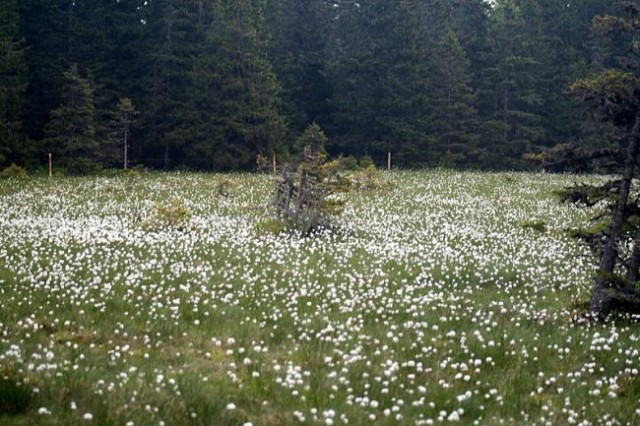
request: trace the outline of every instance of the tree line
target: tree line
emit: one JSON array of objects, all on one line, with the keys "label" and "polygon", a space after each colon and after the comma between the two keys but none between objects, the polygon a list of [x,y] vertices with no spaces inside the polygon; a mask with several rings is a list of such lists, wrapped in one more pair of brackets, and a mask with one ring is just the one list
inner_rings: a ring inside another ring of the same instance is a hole
[{"label": "tree line", "polygon": [[593,147],[615,143],[615,135],[589,116],[588,105],[567,93],[573,82],[622,65],[624,54],[633,43],[629,35],[601,36],[592,27],[594,16],[617,13],[616,3],[591,0],[373,0],[69,0],[4,0],[0,8],[0,166],[16,163],[31,168],[43,167],[50,151],[58,165],[74,173],[130,163],[155,168],[227,171],[253,169],[258,155],[285,159],[292,154],[293,142],[314,122],[328,135],[327,150],[331,155],[368,156],[383,164],[391,153],[398,167],[524,168],[524,155],[560,144]]}]

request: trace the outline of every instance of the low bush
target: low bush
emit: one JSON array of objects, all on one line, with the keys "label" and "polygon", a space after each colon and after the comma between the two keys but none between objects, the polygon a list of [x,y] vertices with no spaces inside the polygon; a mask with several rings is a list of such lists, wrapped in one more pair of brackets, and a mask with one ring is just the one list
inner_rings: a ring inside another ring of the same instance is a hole
[{"label": "low bush", "polygon": [[183,230],[188,222],[189,216],[188,209],[184,206],[184,202],[180,199],[176,198],[168,202],[157,202],[148,218],[142,224],[143,229],[150,231],[156,231],[168,229],[174,229]]},{"label": "low bush", "polygon": [[13,163],[4,169],[0,175],[4,178],[11,178],[22,179],[27,178],[28,174],[26,169]]}]

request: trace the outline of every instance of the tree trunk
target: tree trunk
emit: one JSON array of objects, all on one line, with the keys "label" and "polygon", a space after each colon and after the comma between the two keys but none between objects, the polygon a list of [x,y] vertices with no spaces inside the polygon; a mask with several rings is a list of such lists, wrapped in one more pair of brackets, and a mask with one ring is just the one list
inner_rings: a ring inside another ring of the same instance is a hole
[{"label": "tree trunk", "polygon": [[640,147],[640,115],[636,115],[635,122],[630,135],[623,177],[621,181],[607,241],[602,255],[597,276],[596,276],[589,308],[592,317],[601,321],[605,320],[612,310],[614,299],[612,292],[613,281],[611,276],[614,272],[618,255],[619,244],[622,228],[625,222],[625,210],[629,196],[636,165],[636,161]]}]

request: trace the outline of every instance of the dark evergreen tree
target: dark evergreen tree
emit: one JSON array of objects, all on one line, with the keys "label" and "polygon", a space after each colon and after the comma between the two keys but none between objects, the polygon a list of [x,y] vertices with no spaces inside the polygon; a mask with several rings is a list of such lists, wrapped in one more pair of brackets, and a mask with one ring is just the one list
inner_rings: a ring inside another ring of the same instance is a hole
[{"label": "dark evergreen tree", "polygon": [[[586,71],[574,77],[583,78],[600,74],[611,68],[623,68],[624,57],[628,52],[628,41],[620,34],[613,34],[602,28],[594,28],[593,24],[595,16],[604,15],[614,15],[619,12],[617,1],[607,2],[599,2],[595,0],[585,0],[584,2],[576,3],[574,12],[581,20],[571,28],[579,28],[579,36],[583,41],[582,45],[584,52],[583,57],[586,64]],[[616,150],[619,145],[619,139],[616,128],[599,120],[594,120],[593,113],[585,103],[576,115],[578,122],[575,126],[577,136],[572,146],[588,151],[595,150]],[[566,62],[558,67],[566,69]]]},{"label": "dark evergreen tree", "polygon": [[140,22],[143,15],[137,2],[104,0],[86,1],[46,0],[27,0],[20,2],[21,32],[25,39],[27,47],[25,55],[29,70],[29,86],[25,99],[24,126],[33,140],[42,139],[51,111],[61,103],[60,89],[63,84],[63,75],[72,63],[79,63],[94,92],[96,137],[102,141],[108,139],[108,125],[110,110],[120,97],[127,95],[139,99],[142,78],[148,43],[142,43],[142,36],[145,26]]},{"label": "dark evergreen tree", "polygon": [[186,107],[190,115],[179,128],[182,133],[186,134],[191,143],[187,161],[195,167],[219,170],[244,169],[255,166],[257,154],[267,155],[285,150],[284,139],[284,122],[278,111],[279,106],[278,85],[267,55],[266,34],[264,24],[264,0],[240,0],[229,3],[216,2],[213,7],[212,20],[208,27],[203,46],[204,50],[196,59],[193,72],[193,86]]},{"label": "dark evergreen tree", "polygon": [[522,156],[545,141],[545,133],[542,118],[537,112],[542,102],[539,94],[536,90],[541,66],[540,59],[533,55],[532,47],[537,41],[524,32],[525,20],[518,5],[515,0],[497,0],[491,13],[492,65],[486,69],[481,93],[482,103],[485,118],[482,139],[486,149],[491,155],[489,159],[491,163],[514,167],[520,166]]},{"label": "dark evergreen tree", "polygon": [[334,50],[336,55],[332,64],[331,79],[334,83],[334,111],[328,132],[331,136],[330,150],[358,156],[367,154],[379,159],[386,158],[386,151],[394,151],[397,165],[416,165],[437,163],[437,156],[433,150],[434,136],[430,133],[429,88],[430,65],[428,50],[431,43],[426,32],[429,28],[423,20],[424,14],[419,1],[388,2],[376,0],[362,3],[339,2],[338,27]]},{"label": "dark evergreen tree", "polygon": [[64,80],[61,90],[62,104],[51,112],[51,118],[46,129],[46,147],[53,155],[55,163],[60,165],[72,174],[82,174],[90,172],[100,165],[101,156],[100,144],[96,138],[95,109],[92,89],[87,79],[79,75],[77,64],[72,64],[69,70],[64,73]]},{"label": "dark evergreen tree", "polygon": [[[93,1],[76,1],[73,10],[73,15],[70,26],[71,39],[69,55],[69,61],[80,63],[87,72],[87,77],[93,87],[96,110],[96,137],[103,141],[109,139],[111,130],[109,124],[112,117],[113,106],[123,97],[134,97],[137,103],[141,96],[141,81],[143,76],[144,60],[148,47],[141,41],[147,27],[140,21],[144,15],[138,10],[139,4],[133,1],[94,0]],[[119,164],[120,152],[112,154],[113,165]]]},{"label": "dark evergreen tree", "polygon": [[333,109],[331,102],[333,96],[331,83],[327,67],[331,58],[329,48],[334,30],[335,3],[325,0],[279,0],[268,2],[268,24],[272,33],[269,53],[269,57],[282,89],[282,113],[288,122],[294,138],[305,130],[310,123],[316,122],[324,126],[328,121]]},{"label": "dark evergreen tree", "polygon": [[456,34],[470,62],[470,72],[474,79],[481,77],[479,71],[486,66],[488,53],[491,43],[489,36],[490,11],[491,9],[489,3],[484,0],[466,0],[462,1],[450,0],[446,0],[446,9],[448,12],[448,19],[444,20],[444,24],[452,29]]},{"label": "dark evergreen tree", "polygon": [[[574,143],[582,137],[580,130],[582,106],[572,97],[567,95],[568,87],[577,79],[586,77],[593,71],[603,65],[603,59],[594,48],[591,28],[593,19],[596,14],[610,12],[614,2],[596,2],[587,0],[580,2],[567,2],[559,0],[519,0],[520,10],[525,22],[522,30],[530,41],[528,50],[540,65],[536,71],[535,90],[540,101],[534,111],[541,118],[545,133],[544,145],[551,145],[569,142]],[[601,64],[594,67],[595,63]]]},{"label": "dark evergreen tree", "polygon": [[167,169],[180,165],[184,157],[187,137],[179,128],[188,121],[186,104],[190,93],[191,81],[190,73],[193,67],[193,57],[196,51],[203,47],[195,41],[201,41],[202,31],[198,26],[199,2],[187,0],[156,0],[149,3],[143,12],[146,31],[144,41],[150,45],[146,59],[145,97],[144,104],[148,107],[143,110],[143,125],[145,129],[145,156],[150,165]]},{"label": "dark evergreen tree", "polygon": [[[607,124],[616,131],[621,149],[612,153],[617,154],[624,162],[621,178],[614,180],[599,188],[584,187],[587,194],[600,193],[599,198],[610,202],[607,214],[608,231],[599,239],[602,243],[599,267],[595,277],[589,309],[590,318],[604,321],[614,309],[630,310],[635,313],[640,312],[640,291],[637,285],[640,280],[640,206],[638,197],[633,195],[636,190],[635,178],[638,174],[638,160],[640,153],[640,45],[635,41],[640,34],[640,1],[623,2],[624,17],[606,15],[596,18],[596,28],[622,36],[626,39],[628,47],[624,69],[610,69],[592,78],[578,81],[572,88],[591,108],[598,122]],[[569,196],[574,197],[577,191],[573,190]]]},{"label": "dark evergreen tree", "polygon": [[21,26],[21,31],[26,43],[25,58],[29,71],[29,83],[25,98],[24,126],[30,138],[37,141],[43,139],[45,127],[49,120],[51,111],[61,103],[61,96],[58,90],[63,86],[64,72],[68,70],[72,62],[69,58],[71,47],[70,25],[72,21],[74,2],[63,0],[25,0],[20,2]]},{"label": "dark evergreen tree", "polygon": [[26,66],[24,59],[24,44],[20,37],[19,26],[19,17],[16,0],[7,0],[0,10],[0,165],[13,162],[24,163],[27,159],[27,153],[24,147],[24,138],[21,125],[24,100],[24,93],[27,85]]},{"label": "dark evergreen tree", "polygon": [[470,64],[456,34],[451,28],[447,28],[442,35],[435,52],[439,59],[435,65],[432,95],[434,108],[434,116],[432,130],[437,139],[436,145],[443,165],[454,166],[460,166],[477,164],[481,155],[478,147],[477,126],[477,113],[475,107],[476,98],[471,87],[471,78],[469,72]]}]

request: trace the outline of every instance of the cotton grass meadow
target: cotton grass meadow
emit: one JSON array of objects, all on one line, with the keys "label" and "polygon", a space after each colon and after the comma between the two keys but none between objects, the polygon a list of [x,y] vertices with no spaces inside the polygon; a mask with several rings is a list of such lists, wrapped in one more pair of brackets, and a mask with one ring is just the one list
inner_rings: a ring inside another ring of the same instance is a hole
[{"label": "cotton grass meadow", "polygon": [[[618,318],[603,326],[573,325],[572,318],[588,298],[596,260],[589,251],[567,236],[565,229],[587,225],[590,212],[557,203],[551,192],[579,181],[604,182],[606,178],[510,173],[459,173],[444,171],[383,173],[381,188],[352,194],[338,222],[338,230],[308,238],[267,232],[260,224],[268,220],[274,178],[266,175],[146,174],[135,176],[0,181],[0,423],[8,425],[91,424],[138,425],[297,425],[435,424],[640,425],[640,325],[632,318]],[[189,214],[179,225],[144,227],[158,206],[178,200]],[[219,180],[231,181],[229,198],[217,194]],[[526,223],[543,223],[541,230]]]}]

